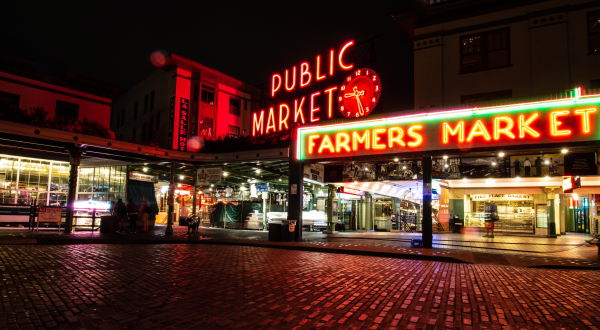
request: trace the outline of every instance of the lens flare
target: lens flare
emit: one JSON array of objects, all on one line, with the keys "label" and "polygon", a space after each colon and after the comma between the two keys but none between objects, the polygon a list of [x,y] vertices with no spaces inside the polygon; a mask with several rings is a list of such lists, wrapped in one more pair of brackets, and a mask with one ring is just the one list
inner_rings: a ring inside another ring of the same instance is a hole
[{"label": "lens flare", "polygon": [[151,54],[150,59],[153,65],[157,67],[161,67],[165,65],[166,61],[167,53],[159,50],[160,51],[156,51]]}]

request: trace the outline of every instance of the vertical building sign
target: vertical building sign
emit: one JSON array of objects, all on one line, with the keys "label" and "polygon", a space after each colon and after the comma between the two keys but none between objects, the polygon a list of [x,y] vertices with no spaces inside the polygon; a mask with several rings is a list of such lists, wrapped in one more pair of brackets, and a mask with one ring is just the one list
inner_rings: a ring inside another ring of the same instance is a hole
[{"label": "vertical building sign", "polygon": [[180,101],[180,110],[178,128],[178,151],[187,151],[188,127],[188,123],[189,103],[189,99],[181,98]]},{"label": "vertical building sign", "polygon": [[175,110],[175,96],[170,97],[170,103],[169,110],[170,108],[169,123],[169,131],[168,144],[168,148],[173,148],[173,140],[174,130]]}]

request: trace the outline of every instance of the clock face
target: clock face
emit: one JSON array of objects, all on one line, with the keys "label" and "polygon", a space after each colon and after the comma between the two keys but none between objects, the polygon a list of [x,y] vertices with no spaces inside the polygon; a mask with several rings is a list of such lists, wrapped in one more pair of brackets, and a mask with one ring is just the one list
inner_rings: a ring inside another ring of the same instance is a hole
[{"label": "clock face", "polygon": [[361,117],[371,113],[376,105],[379,99],[381,91],[381,85],[379,77],[377,73],[371,69],[362,68],[354,71],[346,78],[339,89],[338,98],[338,104],[340,112],[346,117],[353,118]]}]

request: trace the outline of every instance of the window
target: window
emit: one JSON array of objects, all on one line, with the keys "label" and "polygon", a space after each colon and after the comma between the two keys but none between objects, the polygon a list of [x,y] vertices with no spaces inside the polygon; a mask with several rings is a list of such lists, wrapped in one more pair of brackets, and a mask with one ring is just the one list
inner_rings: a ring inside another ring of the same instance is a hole
[{"label": "window", "polygon": [[201,96],[201,102],[206,103],[212,105],[214,105],[214,88],[208,86],[202,85]]},{"label": "window", "polygon": [[143,124],[142,129],[142,134],[141,138],[143,142],[146,138],[147,130],[147,124]]},{"label": "window", "polygon": [[149,110],[152,111],[154,110],[155,96],[155,91],[152,91],[150,95],[150,101]]},{"label": "window", "polygon": [[460,73],[468,73],[510,66],[510,32],[509,28],[504,28],[498,30],[488,31],[472,35],[464,36],[460,37],[461,62]]},{"label": "window", "polygon": [[239,127],[234,126],[230,125],[228,125],[228,135],[234,137],[238,137],[239,135]]},{"label": "window", "polygon": [[132,131],[132,142],[136,142],[137,140],[137,132],[136,128],[133,128]]},{"label": "window", "polygon": [[588,24],[588,40],[589,54],[596,54],[600,53],[600,11],[596,11],[594,12],[590,12],[587,14]]},{"label": "window", "polygon": [[155,129],[159,129],[160,123],[160,113],[159,111],[156,115],[155,125]]},{"label": "window", "polygon": [[4,92],[0,92],[0,110],[15,110],[19,107],[20,95]]},{"label": "window", "polygon": [[144,98],[144,103],[143,114],[146,114],[148,110],[149,100],[149,95],[146,95]]},{"label": "window", "polygon": [[239,117],[240,115],[240,99],[230,98],[229,107],[229,114],[231,114]]},{"label": "window", "polygon": [[137,119],[138,110],[139,104],[137,100],[134,105],[133,119]]},{"label": "window", "polygon": [[69,122],[74,121],[78,119],[79,105],[77,104],[57,100],[56,102],[55,119],[60,122]]},{"label": "window", "polygon": [[477,94],[465,95],[461,96],[461,104],[470,104],[498,100],[512,98],[512,90],[506,90],[504,91],[500,91],[484,93]]}]

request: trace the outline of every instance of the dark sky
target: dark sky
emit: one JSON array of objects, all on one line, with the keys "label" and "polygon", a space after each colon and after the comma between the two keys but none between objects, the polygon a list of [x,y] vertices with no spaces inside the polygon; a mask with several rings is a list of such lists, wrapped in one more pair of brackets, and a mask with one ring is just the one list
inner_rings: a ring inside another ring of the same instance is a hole
[{"label": "dark sky", "polygon": [[135,85],[155,70],[148,58],[155,49],[177,53],[254,85],[269,81],[271,74],[305,61],[312,62],[317,54],[325,54],[331,48],[337,49],[348,40],[359,42],[381,35],[375,42],[378,70],[384,85],[387,111],[413,108],[413,58],[412,41],[389,15],[401,11],[411,0],[384,1],[245,1],[203,0],[186,2],[170,1],[34,1],[8,1],[2,5],[3,16],[0,23],[3,33],[0,52],[42,63],[42,70],[48,73],[67,71],[80,74],[129,88]]}]

